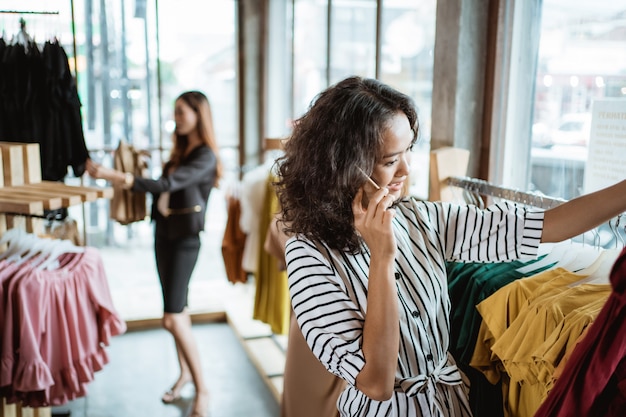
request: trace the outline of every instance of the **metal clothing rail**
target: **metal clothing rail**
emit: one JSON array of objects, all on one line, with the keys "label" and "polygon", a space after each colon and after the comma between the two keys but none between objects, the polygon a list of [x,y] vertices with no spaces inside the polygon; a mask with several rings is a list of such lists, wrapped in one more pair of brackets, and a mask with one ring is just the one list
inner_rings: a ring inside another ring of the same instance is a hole
[{"label": "metal clothing rail", "polygon": [[567,200],[547,196],[536,193],[521,191],[492,184],[484,180],[469,177],[455,176],[450,176],[445,181],[448,185],[462,188],[471,192],[482,195],[495,197],[539,208],[548,209],[566,202]]},{"label": "metal clothing rail", "polygon": [[23,11],[17,10],[0,10],[0,14],[26,14],[47,15],[58,15],[60,11],[35,11],[21,10]]}]

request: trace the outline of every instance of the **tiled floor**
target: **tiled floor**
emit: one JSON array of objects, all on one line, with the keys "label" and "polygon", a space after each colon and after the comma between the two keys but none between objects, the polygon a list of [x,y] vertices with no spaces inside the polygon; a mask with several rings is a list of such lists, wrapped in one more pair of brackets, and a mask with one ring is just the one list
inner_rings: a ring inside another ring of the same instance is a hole
[{"label": "tiled floor", "polygon": [[[212,398],[210,417],[279,417],[279,404],[282,390],[286,337],[274,335],[266,324],[251,319],[255,289],[253,283],[233,285],[224,281],[211,280],[195,284],[200,293],[211,295],[202,300],[205,305],[204,310],[196,307],[194,317],[200,321],[207,317],[223,317],[227,321],[194,324],[194,332],[198,341]],[[129,331],[125,334],[114,338],[108,350],[110,358],[109,364],[96,375],[96,380],[89,385],[89,392],[87,396],[60,407],[52,408],[53,414],[61,416],[63,411],[70,411],[73,417],[186,417],[191,405],[192,392],[187,392],[190,398],[175,405],[164,405],[159,400],[162,392],[172,384],[177,375],[177,361],[172,338],[166,331],[158,328],[159,319],[129,320]],[[115,296],[116,304],[125,305],[129,300],[122,290]],[[124,268],[124,262],[108,260],[109,268]],[[208,300],[213,300],[216,304],[207,304]],[[103,256],[112,256],[104,251]],[[148,330],[139,330],[147,325]],[[127,297],[135,297],[127,293]]]},{"label": "tiled floor", "polygon": [[[96,374],[96,378],[88,387],[88,395],[64,406],[52,408],[53,416],[69,411],[72,417],[187,417],[194,393],[189,385],[185,392],[186,398],[173,405],[165,405],[160,400],[160,396],[175,380],[178,371],[175,351],[171,336],[163,329],[154,329],[128,332],[114,338],[108,350],[110,361],[104,369]],[[279,415],[278,404],[275,397],[247,355],[237,336],[228,323],[195,324],[193,330],[200,346],[205,376],[211,393],[210,417],[275,417]]]},{"label": "tiled floor", "polygon": [[[130,228],[114,225],[115,245],[101,246],[102,237],[99,230],[88,236],[88,245],[99,248],[107,275],[113,300],[119,314],[129,322],[129,328],[135,328],[137,323],[148,324],[149,330],[133,330],[115,338],[109,349],[110,363],[96,375],[96,380],[90,384],[88,396],[61,407],[53,408],[54,413],[70,410],[73,417],[185,417],[192,400],[175,405],[165,405],[160,402],[160,395],[175,381],[177,369],[176,354],[171,336],[159,327],[159,318],[162,314],[161,295],[153,256],[151,224],[142,221]],[[268,325],[251,319],[255,289],[253,280],[246,284],[232,284],[226,279],[220,247],[225,213],[218,195],[212,197],[211,221],[207,223],[207,229],[201,236],[202,242],[201,253],[190,284],[189,307],[194,317],[221,316],[226,322],[194,324],[194,331],[199,342],[206,376],[212,393],[211,417],[273,417],[279,415],[279,405],[282,389],[286,336],[272,334]]]}]

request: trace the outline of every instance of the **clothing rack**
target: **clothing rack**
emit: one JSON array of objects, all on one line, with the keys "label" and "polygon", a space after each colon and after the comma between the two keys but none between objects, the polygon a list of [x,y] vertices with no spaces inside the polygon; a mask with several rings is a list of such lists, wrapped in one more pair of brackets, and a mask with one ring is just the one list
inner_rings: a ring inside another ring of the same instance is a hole
[{"label": "clothing rack", "polygon": [[[72,36],[73,56],[75,72],[74,74],[74,78],[77,82],[77,71],[78,66],[77,59],[77,47],[75,21],[75,12],[74,1],[70,0],[71,25],[72,27]],[[61,13],[57,10],[46,11],[44,10],[0,10],[0,14],[39,15],[58,15]],[[22,19],[20,19],[20,23],[23,31],[25,29],[25,21]]]},{"label": "clothing rack", "polygon": [[499,198],[531,206],[545,209],[549,209],[559,205],[567,200],[551,197],[536,193],[530,192],[526,192],[492,184],[482,179],[458,176],[452,176],[447,178],[445,182],[451,186],[462,188],[477,194]]},{"label": "clothing rack", "polygon": [[[102,198],[112,198],[113,189],[97,189],[93,187],[73,187],[41,180],[41,173],[38,169],[40,155],[38,145],[36,151],[33,144],[21,144],[24,152],[22,170],[24,182],[12,182],[10,175],[7,182],[6,148],[3,152],[2,161],[5,174],[1,180],[0,189],[8,190],[13,194],[0,197],[0,206],[4,209],[0,213],[0,234],[9,228],[19,226],[31,232],[40,231],[45,215],[43,210],[52,210]],[[0,398],[0,417],[40,417],[69,416],[71,413],[52,413],[50,407],[33,408],[20,406],[20,404],[7,404],[4,398]],[[74,0],[70,0],[71,25],[74,69],[74,80],[78,84],[77,42]],[[37,15],[60,15],[59,10],[0,10],[0,14]],[[16,157],[20,154],[14,152],[18,147],[11,147],[8,152],[12,161],[17,162]],[[25,31],[25,21],[20,18],[21,31]],[[20,174],[19,170],[9,168],[9,172]],[[57,193],[57,197],[45,193],[47,192]],[[20,224],[19,219],[26,219],[25,224]],[[85,220],[85,210],[83,205],[83,220]],[[34,158],[36,154],[36,164]]]},{"label": "clothing rack", "polygon": [[[43,234],[43,222],[53,220],[44,210],[54,210],[93,201],[100,198],[113,198],[113,188],[103,188],[67,185],[60,182],[41,180],[40,146],[36,143],[0,142],[0,210],[0,236],[9,229],[16,228],[23,229],[30,233]],[[19,404],[7,404],[4,397],[0,397],[0,417],[55,417],[57,413],[52,413],[50,407],[41,407],[37,408],[23,407]]]},{"label": "clothing rack", "polygon": [[58,15],[60,11],[33,11],[21,10],[23,11],[17,10],[0,10],[0,14],[26,14],[47,15]]},{"label": "clothing rack", "polygon": [[484,180],[467,176],[467,170],[470,154],[469,150],[453,147],[443,147],[430,151],[430,160],[429,199],[433,201],[458,201],[458,192],[453,188],[461,188],[474,195],[490,196],[540,208],[549,209],[567,201],[562,199],[543,195],[538,193],[517,190],[494,184]]},{"label": "clothing rack", "polygon": [[52,211],[48,213],[43,215],[37,214],[28,213],[12,212],[3,212],[4,215],[15,216],[21,216],[33,218],[42,219],[50,221],[57,220],[58,214],[56,211]]}]

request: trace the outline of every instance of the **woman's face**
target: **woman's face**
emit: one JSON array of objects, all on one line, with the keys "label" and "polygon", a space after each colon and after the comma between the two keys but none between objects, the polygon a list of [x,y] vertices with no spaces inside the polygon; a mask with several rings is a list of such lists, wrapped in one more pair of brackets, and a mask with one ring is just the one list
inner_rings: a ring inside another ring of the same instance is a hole
[{"label": "woman's face", "polygon": [[413,138],[413,134],[408,119],[404,113],[399,112],[389,121],[388,128],[385,132],[383,138],[384,143],[383,150],[383,156],[375,165],[372,175],[372,179],[381,187],[385,187],[389,190],[389,194],[398,199],[402,197],[403,184],[407,180],[410,169],[408,160]]},{"label": "woman's face", "polygon": [[183,99],[178,99],[175,103],[174,118],[176,126],[176,133],[179,135],[189,135],[197,126],[198,116],[191,106],[189,106]]}]

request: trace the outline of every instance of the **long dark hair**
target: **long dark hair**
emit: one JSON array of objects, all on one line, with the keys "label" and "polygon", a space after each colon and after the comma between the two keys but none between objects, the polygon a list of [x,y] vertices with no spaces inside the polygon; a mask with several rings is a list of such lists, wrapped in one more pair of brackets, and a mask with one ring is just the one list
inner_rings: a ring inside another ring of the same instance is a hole
[{"label": "long dark hair", "polygon": [[286,232],[300,234],[314,240],[322,241],[331,248],[358,253],[361,242],[355,230],[351,204],[358,189],[366,180],[357,168],[370,172],[381,156],[383,145],[383,134],[388,127],[389,122],[399,111],[406,115],[414,133],[413,144],[418,138],[418,116],[412,99],[377,80],[358,77],[350,77],[330,87],[318,95],[306,113],[296,121],[293,132],[285,143],[284,155],[277,160],[278,179],[275,185],[282,211],[282,218]]},{"label": "long dark hair", "polygon": [[[196,112],[197,116],[197,129],[202,142],[212,150],[217,159],[216,186],[223,174],[221,162],[219,156],[219,150],[214,129],[212,113],[210,104],[206,95],[198,91],[187,91],[178,96],[177,100],[182,100]],[[175,168],[180,164],[187,146],[187,135],[180,135],[175,131],[173,134],[173,146],[167,166]]]}]

